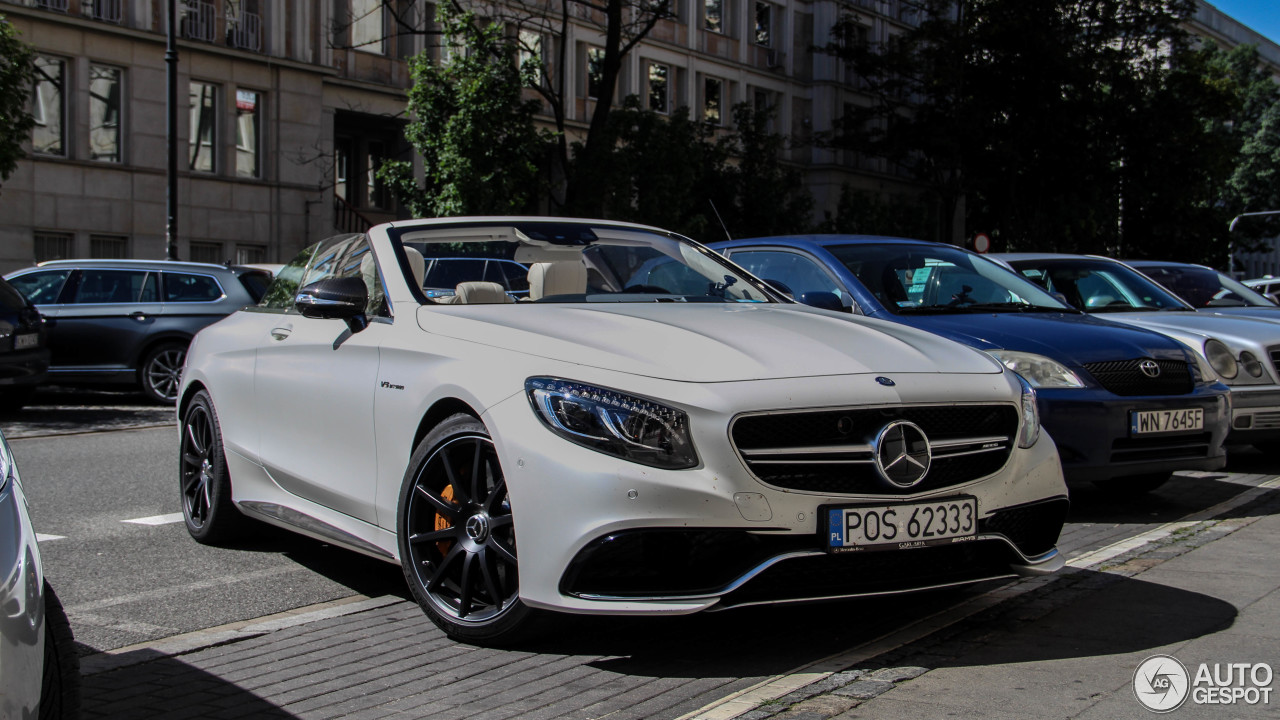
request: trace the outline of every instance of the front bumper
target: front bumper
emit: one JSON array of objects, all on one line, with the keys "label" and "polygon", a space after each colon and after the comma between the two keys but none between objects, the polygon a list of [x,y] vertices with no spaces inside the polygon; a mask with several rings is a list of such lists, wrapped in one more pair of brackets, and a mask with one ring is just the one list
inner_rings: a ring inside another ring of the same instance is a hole
[{"label": "front bumper", "polygon": [[[701,465],[690,470],[670,471],[634,464],[564,441],[540,424],[522,394],[489,408],[483,419],[493,434],[508,485],[520,546],[520,594],[528,606],[586,614],[680,614],[738,605],[801,601],[905,591],[1050,571],[1061,565],[1054,546],[1066,512],[1066,491],[1054,443],[1046,434],[1030,449],[1015,449],[1002,469],[978,480],[930,492],[899,496],[834,495],[772,487],[753,477],[725,435],[735,409],[723,406],[723,395],[696,386],[681,388],[680,407],[688,413]],[[973,541],[933,547],[829,555],[823,550],[819,509],[824,505],[903,502],[970,494],[978,500],[979,536]],[[821,408],[836,405],[829,379],[814,378],[750,383],[753,407]],[[921,399],[955,398],[954,377],[911,378]],[[886,387],[883,398],[859,397],[862,404],[915,402]],[[1004,391],[1000,400],[1010,401],[1005,377],[993,374],[987,395],[966,401],[991,401],[997,380]],[[1034,522],[1015,523],[1018,508],[1036,506]],[[660,399],[671,396],[656,388],[645,395]]]},{"label": "front bumper", "polygon": [[[1037,393],[1043,427],[1053,438],[1060,452],[1065,479],[1069,483],[1096,481],[1185,470],[1217,470],[1226,464],[1225,440],[1231,403],[1225,390],[1202,385],[1187,395],[1121,397],[1100,389],[1039,389]],[[1176,410],[1200,408],[1204,410],[1204,429],[1196,432],[1135,436],[1130,429],[1132,411]]]},{"label": "front bumper", "polygon": [[1233,387],[1231,391],[1232,407],[1230,432],[1227,437],[1227,442],[1231,444],[1246,444],[1272,442],[1280,440],[1280,389],[1273,385],[1254,388],[1248,387]]}]

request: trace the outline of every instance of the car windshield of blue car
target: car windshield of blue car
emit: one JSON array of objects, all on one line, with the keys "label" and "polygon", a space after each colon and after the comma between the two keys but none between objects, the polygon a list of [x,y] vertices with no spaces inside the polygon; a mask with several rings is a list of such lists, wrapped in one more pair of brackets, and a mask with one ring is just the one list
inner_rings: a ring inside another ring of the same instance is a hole
[{"label": "car windshield of blue car", "polygon": [[1194,266],[1144,266],[1138,266],[1139,271],[1156,281],[1196,308],[1233,307],[1276,307],[1275,303],[1252,289],[1222,273],[1206,267]]},{"label": "car windshield of blue car", "polygon": [[1176,311],[1194,311],[1187,304],[1147,277],[1125,265],[1112,261],[1083,258],[1064,258],[1041,260],[1014,260],[1011,264],[1021,273],[1049,290],[1064,297],[1074,306],[1090,313]]},{"label": "car windshield of blue car", "polygon": [[761,281],[737,269],[723,257],[686,238],[641,228],[547,221],[502,225],[429,226],[405,228],[398,236],[406,252],[422,255],[424,268],[420,286],[429,301],[436,304],[531,303],[777,302]]},{"label": "car windshield of blue car", "polygon": [[1075,312],[1057,298],[1002,266],[979,256],[954,248],[921,244],[896,243],[884,245],[856,244],[826,247],[836,258],[851,271],[873,296],[890,312],[897,314],[934,314],[1032,312]]}]

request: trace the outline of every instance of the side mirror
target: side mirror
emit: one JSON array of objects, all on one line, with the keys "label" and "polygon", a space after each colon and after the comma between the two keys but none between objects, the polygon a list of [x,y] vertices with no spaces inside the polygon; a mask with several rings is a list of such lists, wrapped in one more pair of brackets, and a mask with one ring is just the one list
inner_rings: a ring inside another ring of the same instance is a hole
[{"label": "side mirror", "polygon": [[831,292],[823,291],[811,291],[802,294],[799,299],[801,303],[821,309],[843,312],[849,312],[850,308],[846,308],[837,295]]},{"label": "side mirror", "polygon": [[362,279],[350,277],[334,278],[330,277],[314,282],[300,289],[295,298],[295,306],[304,317],[322,319],[343,319],[352,333],[360,332],[368,326],[365,310],[368,300],[368,291]]}]

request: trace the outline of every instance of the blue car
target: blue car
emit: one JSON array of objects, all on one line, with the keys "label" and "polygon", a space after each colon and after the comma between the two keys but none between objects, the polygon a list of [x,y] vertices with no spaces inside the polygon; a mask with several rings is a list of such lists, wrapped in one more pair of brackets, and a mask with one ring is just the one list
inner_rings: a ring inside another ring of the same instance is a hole
[{"label": "blue car", "polygon": [[1156,488],[1175,470],[1211,470],[1223,467],[1229,413],[1228,388],[1204,377],[1184,345],[1159,333],[1128,327],[1081,313],[1003,266],[959,247],[930,242],[872,236],[816,235],[734,240],[710,244],[745,269],[806,304],[910,325],[985,350],[1035,386],[1043,425],[1057,443],[1068,483],[1092,482],[1118,494],[1136,494]]}]

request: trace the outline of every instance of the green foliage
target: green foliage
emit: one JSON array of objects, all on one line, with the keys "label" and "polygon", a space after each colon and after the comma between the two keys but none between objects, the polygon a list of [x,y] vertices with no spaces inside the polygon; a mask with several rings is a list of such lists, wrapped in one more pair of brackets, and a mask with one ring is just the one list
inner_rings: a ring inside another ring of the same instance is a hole
[{"label": "green foliage", "polygon": [[807,227],[814,200],[803,184],[804,177],[802,171],[782,163],[785,139],[770,129],[774,110],[757,109],[745,102],[733,107],[736,132],[731,136],[738,162],[727,170],[727,181],[733,191],[733,213],[724,219],[734,237],[755,237],[803,232]]},{"label": "green foliage", "polygon": [[527,75],[517,62],[516,47],[505,38],[499,25],[483,25],[472,14],[458,14],[446,3],[437,10],[446,46],[451,49],[448,59],[436,66],[425,52],[412,61],[413,86],[410,90],[408,107],[412,120],[405,130],[406,139],[424,158],[425,178],[420,185],[413,176],[411,164],[402,161],[385,163],[379,174],[405,206],[416,216],[437,217],[471,214],[511,214],[529,211],[537,202],[542,185],[537,161],[543,156],[551,137],[535,129],[534,118],[539,103],[522,97]]},{"label": "green foliage", "polygon": [[841,189],[841,194],[835,215],[828,213],[818,228],[818,232],[841,234],[868,234],[915,238],[932,237],[936,222],[936,217],[931,203],[894,196],[884,197],[866,190],[857,190],[846,184]]},{"label": "green foliage", "polygon": [[18,33],[4,15],[0,14],[0,181],[6,180],[15,170],[18,162],[25,155],[22,146],[34,124],[34,119],[28,111],[27,103],[32,88],[34,52],[17,37]]}]

